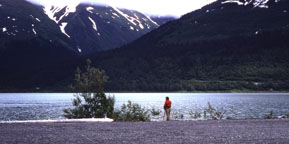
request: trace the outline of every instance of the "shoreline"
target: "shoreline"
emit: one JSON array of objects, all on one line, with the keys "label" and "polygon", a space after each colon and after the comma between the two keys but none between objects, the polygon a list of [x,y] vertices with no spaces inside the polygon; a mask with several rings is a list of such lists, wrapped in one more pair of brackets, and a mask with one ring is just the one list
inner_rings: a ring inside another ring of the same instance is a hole
[{"label": "shoreline", "polygon": [[[111,118],[85,118],[81,119],[52,119],[34,120],[18,120],[4,121],[0,121],[0,124],[17,124],[34,123],[100,123],[104,122],[115,123],[132,123],[129,121],[115,121]],[[253,118],[235,119],[220,119],[216,120],[210,119],[201,119],[183,120],[173,120],[165,121],[167,120],[155,121],[143,121],[146,123],[150,123],[169,122],[189,122],[208,121],[248,121],[261,120],[259,121],[266,120],[288,120],[289,122],[289,117],[283,117],[281,118],[275,117],[273,118],[268,119],[264,118]],[[141,121],[137,122],[132,122],[135,123],[144,123]]]},{"label": "shoreline", "polygon": [[[256,93],[256,94],[260,93],[271,94],[269,93],[276,94],[289,94],[289,91],[275,91],[271,92],[267,91],[190,91],[192,92],[186,91],[182,91],[166,92],[149,92],[127,91],[128,92],[124,91],[119,92],[115,91],[108,91],[104,93],[193,93],[205,93],[203,94],[209,93],[207,94],[216,93],[225,93],[223,94],[229,93],[227,94],[234,93],[239,94],[246,93],[244,94]],[[0,92],[0,94],[27,94],[31,93],[36,94],[54,94],[58,93],[67,94],[75,94],[72,92]]]}]

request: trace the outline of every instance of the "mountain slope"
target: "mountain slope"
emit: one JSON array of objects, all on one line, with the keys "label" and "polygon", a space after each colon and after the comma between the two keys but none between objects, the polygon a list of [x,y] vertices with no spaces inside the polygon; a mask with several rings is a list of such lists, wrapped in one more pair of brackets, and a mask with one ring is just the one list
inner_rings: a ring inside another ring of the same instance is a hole
[{"label": "mountain slope", "polygon": [[96,6],[85,4],[81,4],[76,7],[76,11],[68,14],[67,15],[65,11],[69,8],[66,7],[55,13],[56,19],[60,27],[61,26],[65,25],[63,29],[67,37],[71,39],[74,42],[80,53],[85,54],[117,48],[134,40],[138,38],[144,34],[158,27],[158,24],[153,21],[146,16],[136,11],[132,11],[123,9],[120,9],[108,6]]},{"label": "mountain slope", "polygon": [[[279,1],[271,0],[267,2],[265,6],[256,7],[254,3],[261,0],[252,1],[246,5],[240,5],[235,2],[229,2],[220,0],[192,13],[187,14],[183,16],[180,20],[171,22],[169,26],[165,26],[161,27],[152,33],[148,36],[154,44],[162,45],[160,44],[192,43],[205,40],[218,39],[223,39],[228,38],[232,36],[245,35],[259,34],[265,31],[280,29],[289,29],[288,10],[288,1],[284,0]],[[267,7],[269,8],[262,8]]]},{"label": "mountain slope", "polygon": [[43,12],[42,7],[34,5],[22,0],[2,0],[0,3],[1,4],[0,11],[0,52],[1,68],[14,67],[20,66],[21,67],[25,65],[28,66],[33,66],[38,65],[45,61],[56,61],[65,58],[70,58],[76,56],[71,43],[72,42],[63,35],[56,24],[51,21]]},{"label": "mountain slope", "polygon": [[241,5],[235,2],[231,3],[222,1],[218,1],[206,6],[201,9],[185,15],[178,20],[173,21],[163,25],[159,28],[145,35],[131,44],[120,49],[91,57],[98,67],[105,69],[110,77],[108,88],[112,90],[132,90],[149,91],[208,90],[240,90],[244,89],[255,90],[289,90],[288,81],[289,63],[288,65],[289,44],[288,40],[289,34],[288,23],[289,25],[289,15],[287,11],[289,8],[289,1],[283,0],[278,1],[272,0],[257,6],[253,1],[246,5]]}]

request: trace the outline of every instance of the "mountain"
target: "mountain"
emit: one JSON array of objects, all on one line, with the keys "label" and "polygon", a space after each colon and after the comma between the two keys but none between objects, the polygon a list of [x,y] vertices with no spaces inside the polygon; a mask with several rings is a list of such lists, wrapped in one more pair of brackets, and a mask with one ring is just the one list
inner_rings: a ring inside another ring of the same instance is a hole
[{"label": "mountain", "polygon": [[115,7],[105,6],[99,6],[88,4],[83,3],[74,8],[68,6],[62,7],[46,7],[45,10],[46,14],[54,21],[58,24],[63,33],[68,39],[72,40],[77,49],[80,54],[89,54],[94,52],[107,50],[117,48],[134,40],[156,28],[159,26],[158,24],[145,15],[136,11],[129,10],[125,9],[119,9]]},{"label": "mountain", "polygon": [[[98,6],[90,4],[80,4],[76,7],[62,6],[45,6],[35,5],[24,0],[1,0],[0,13],[1,22],[0,27],[1,33],[0,54],[2,57],[5,52],[7,57],[12,57],[11,53],[19,51],[23,54],[27,52],[27,55],[39,55],[39,57],[43,57],[52,58],[55,53],[61,57],[64,57],[72,55],[83,55],[106,50],[117,48],[134,40],[146,33],[158,27],[159,25],[148,17],[136,11],[134,11],[107,6]],[[26,42],[30,41],[32,46],[28,48],[23,44],[16,46],[18,42],[13,41],[21,41]],[[64,47],[56,50],[52,50],[57,47]],[[63,50],[63,54],[59,52]]]},{"label": "mountain", "polygon": [[262,91],[271,90],[289,90],[289,60],[288,56],[289,52],[289,44],[288,40],[289,34],[289,1],[285,0],[276,1],[274,0],[227,1],[219,0],[200,9],[185,15],[179,19],[167,23],[161,26],[157,29],[145,35],[128,45],[116,50],[95,55],[90,57],[95,64],[95,66],[105,70],[110,78],[109,83],[107,88],[113,91],[121,90],[126,91],[177,91],[181,90],[190,91],[201,91],[248,90]]},{"label": "mountain", "polygon": [[76,59],[79,56],[110,49],[117,48],[134,40],[146,33],[158,27],[159,25],[146,16],[138,12],[124,9],[120,9],[108,6],[99,6],[88,4],[80,4],[76,7],[62,6],[55,7],[36,5],[24,0],[0,0],[0,7],[0,74],[6,76],[0,78],[0,89],[6,89],[1,87],[6,86],[24,83],[31,80],[30,74],[35,72],[40,73],[42,69],[49,69],[49,65],[72,59]]},{"label": "mountain", "polygon": [[206,6],[201,9],[185,15],[178,20],[179,21],[174,21],[167,25],[159,28],[148,36],[147,36],[159,45],[164,44],[173,44],[180,43],[180,44],[219,39],[219,40],[228,38],[234,36],[259,34],[265,31],[280,29],[288,29],[289,25],[288,18],[288,8],[286,0],[277,1],[273,0],[219,0]]},{"label": "mountain", "polygon": [[39,87],[43,90],[62,91],[66,91],[66,86],[72,82],[75,70],[78,65],[82,68],[87,58],[90,58],[95,67],[105,70],[109,78],[108,84],[106,89],[110,91],[219,91],[244,90],[265,91],[270,90],[289,91],[289,40],[288,42],[289,32],[288,26],[289,22],[289,1],[285,0],[219,0],[200,9],[187,14],[178,19],[165,23],[158,28],[144,35],[131,43],[116,49],[98,53],[74,59],[59,62],[41,70],[33,73],[33,80],[28,81],[29,77],[25,77],[21,82],[15,82],[5,86],[12,89],[17,88],[28,90],[35,90],[35,87]]},{"label": "mountain", "polygon": [[30,66],[41,65],[41,62],[56,61],[67,58],[71,58],[77,55],[74,51],[74,47],[71,40],[65,37],[60,30],[58,25],[49,19],[43,11],[41,6],[33,5],[25,1],[21,0],[0,0],[0,15],[0,60],[1,68],[5,69],[8,67],[17,67],[21,68],[26,66],[23,65]]}]

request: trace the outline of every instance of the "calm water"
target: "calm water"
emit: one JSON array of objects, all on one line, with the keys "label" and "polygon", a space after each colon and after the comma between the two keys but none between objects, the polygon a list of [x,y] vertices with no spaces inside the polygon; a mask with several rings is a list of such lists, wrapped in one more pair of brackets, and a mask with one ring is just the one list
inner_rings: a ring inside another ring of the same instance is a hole
[{"label": "calm water", "polygon": [[[118,108],[129,100],[139,104],[149,109],[153,108],[162,110],[165,97],[169,96],[172,102],[172,108],[173,116],[183,114],[185,119],[192,119],[190,112],[202,112],[206,109],[209,101],[213,107],[219,109],[220,111],[227,110],[229,115],[235,118],[262,118],[272,110],[275,116],[283,115],[289,113],[289,93],[254,93],[250,94],[236,93],[209,93],[211,94],[204,93],[200,94],[196,93],[111,93],[107,95],[115,95],[116,103],[115,107]],[[19,120],[35,120],[58,119],[64,119],[62,109],[71,107],[72,105],[73,94],[34,94],[0,94],[0,121]],[[162,112],[158,119],[163,119],[163,114]]]}]

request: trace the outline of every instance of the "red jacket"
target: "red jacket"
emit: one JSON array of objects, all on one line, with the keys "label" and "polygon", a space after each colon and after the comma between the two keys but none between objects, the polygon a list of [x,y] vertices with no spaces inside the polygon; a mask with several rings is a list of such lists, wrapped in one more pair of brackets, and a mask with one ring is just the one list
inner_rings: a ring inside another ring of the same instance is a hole
[{"label": "red jacket", "polygon": [[164,108],[171,108],[171,101],[170,100],[166,100],[164,106]]}]

